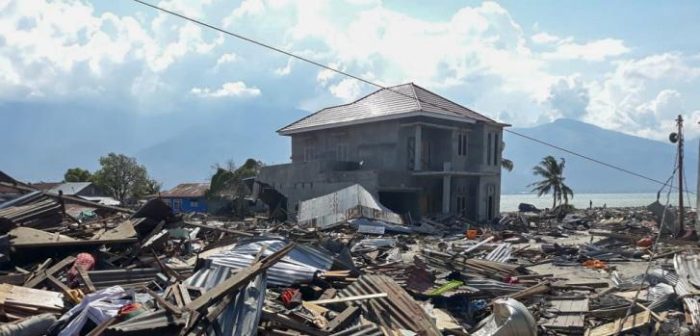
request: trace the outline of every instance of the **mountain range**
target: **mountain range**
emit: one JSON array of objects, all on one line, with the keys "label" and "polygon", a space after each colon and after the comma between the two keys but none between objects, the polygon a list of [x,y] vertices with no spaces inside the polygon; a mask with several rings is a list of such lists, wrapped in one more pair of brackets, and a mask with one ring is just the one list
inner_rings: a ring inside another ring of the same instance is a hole
[{"label": "mountain range", "polygon": [[[274,129],[298,118],[304,112],[294,110],[287,113],[271,113],[256,110],[255,126],[241,122],[241,114],[250,113],[248,109],[204,114],[193,114],[174,118],[166,114],[150,116],[146,119],[136,116],[119,117],[117,113],[107,110],[87,114],[79,107],[66,111],[56,111],[35,106],[30,110],[22,110],[22,106],[16,106],[14,118],[7,118],[8,114],[0,113],[0,142],[4,152],[0,160],[0,170],[23,181],[60,181],[67,168],[82,167],[94,171],[98,165],[98,158],[110,152],[116,152],[134,156],[148,168],[150,174],[168,188],[182,182],[207,181],[211,175],[215,164],[225,164],[229,159],[239,163],[250,157],[258,159],[268,164],[284,163],[289,160],[289,139],[275,134]],[[632,136],[569,119],[561,119],[556,121],[529,128],[509,128],[513,132],[538,139],[664,182],[672,172],[676,146],[669,143]],[[577,193],[656,192],[659,184],[615,170],[524,138],[506,131],[504,138],[506,145],[503,156],[513,161],[515,167],[512,172],[503,172],[502,193],[528,193],[528,185],[536,180],[531,170],[545,155],[566,158],[565,180]],[[699,140],[687,140],[685,154],[687,184],[693,191],[696,184]]]},{"label": "mountain range", "polygon": [[[566,160],[565,171],[566,182],[576,193],[590,193],[657,192],[661,186],[660,184],[611,168],[522,137],[514,133],[534,138],[572,151],[659,181],[666,181],[672,173],[676,152],[676,145],[634,136],[569,119],[560,119],[553,122],[530,128],[512,128],[513,133],[505,132],[504,139],[506,144],[503,156],[513,161],[515,166],[512,172],[502,172],[502,193],[521,193],[529,191],[528,185],[537,179],[532,173],[532,169],[544,156],[549,155]],[[698,168],[699,139],[686,139],[684,161],[688,187],[695,192]]]}]

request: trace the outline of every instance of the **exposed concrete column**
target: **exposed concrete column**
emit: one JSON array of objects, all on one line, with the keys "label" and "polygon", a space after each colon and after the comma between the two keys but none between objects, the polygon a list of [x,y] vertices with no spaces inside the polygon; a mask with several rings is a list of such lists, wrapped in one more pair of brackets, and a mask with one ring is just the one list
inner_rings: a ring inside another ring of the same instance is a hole
[{"label": "exposed concrete column", "polygon": [[415,126],[415,135],[414,158],[414,171],[422,171],[422,128],[420,124]]},{"label": "exposed concrete column", "polygon": [[443,183],[442,206],[442,212],[447,215],[450,211],[451,193],[451,177],[450,175],[446,175],[444,176],[443,177]]}]

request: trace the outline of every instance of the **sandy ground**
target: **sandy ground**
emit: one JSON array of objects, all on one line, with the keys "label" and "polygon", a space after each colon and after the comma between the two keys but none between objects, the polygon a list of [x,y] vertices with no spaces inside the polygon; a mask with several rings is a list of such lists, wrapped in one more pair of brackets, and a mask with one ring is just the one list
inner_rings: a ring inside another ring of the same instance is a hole
[{"label": "sandy ground", "polygon": [[[557,278],[565,278],[575,282],[596,281],[605,280],[609,282],[610,276],[608,271],[591,269],[581,266],[556,266],[549,263],[528,267],[528,269],[539,274],[552,274]],[[617,262],[612,262],[608,263],[610,270],[617,270],[623,278],[631,277],[639,274],[643,274],[647,266],[647,261],[641,260],[637,261]],[[563,245],[579,245],[603,239],[603,237],[593,236],[584,231],[579,231],[577,234],[566,237],[559,238],[551,237],[542,237],[544,241],[551,244],[556,243]],[[661,259],[653,262],[652,267],[657,267],[667,263],[672,264],[672,259]],[[528,244],[534,248],[539,248],[540,244],[532,241]]]}]

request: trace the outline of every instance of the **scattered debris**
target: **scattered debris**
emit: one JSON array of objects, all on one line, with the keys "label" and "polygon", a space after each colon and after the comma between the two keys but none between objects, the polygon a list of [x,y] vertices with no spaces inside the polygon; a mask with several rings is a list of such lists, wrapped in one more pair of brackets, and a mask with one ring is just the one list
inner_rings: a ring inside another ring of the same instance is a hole
[{"label": "scattered debris", "polygon": [[381,205],[358,184],[302,203],[296,216],[281,222],[278,216],[237,219],[194,213],[176,213],[158,197],[150,200],[137,209],[126,209],[37,191],[26,185],[2,182],[4,187],[17,186],[18,194],[0,204],[0,335],[301,335],[473,335],[486,336],[577,335],[601,336],[622,333],[692,334],[700,332],[700,255],[694,245],[659,232],[659,207],[542,210],[521,203],[519,213],[506,213],[490,224],[476,224],[455,216],[405,219]]}]

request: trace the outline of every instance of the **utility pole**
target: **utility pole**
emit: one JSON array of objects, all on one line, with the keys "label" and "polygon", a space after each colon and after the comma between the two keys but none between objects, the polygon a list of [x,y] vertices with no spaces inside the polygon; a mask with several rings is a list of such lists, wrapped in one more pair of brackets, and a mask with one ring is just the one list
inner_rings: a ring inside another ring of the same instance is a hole
[{"label": "utility pole", "polygon": [[683,152],[683,148],[684,138],[682,132],[683,119],[681,115],[678,115],[677,121],[678,131],[678,139],[677,143],[678,147],[678,173],[679,195],[679,227],[681,234],[684,234],[684,214],[683,191]]}]

